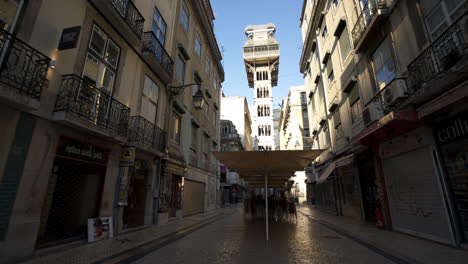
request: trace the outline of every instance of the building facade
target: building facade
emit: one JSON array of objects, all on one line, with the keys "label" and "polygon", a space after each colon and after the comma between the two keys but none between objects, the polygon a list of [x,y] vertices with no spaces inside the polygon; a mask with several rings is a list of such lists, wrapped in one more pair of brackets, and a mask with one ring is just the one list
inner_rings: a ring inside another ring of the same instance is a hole
[{"label": "building facade", "polygon": [[[216,169],[210,170],[202,166],[194,168],[186,165],[191,137],[189,126],[192,119],[205,128],[210,148],[204,151],[208,159],[213,162],[210,151],[219,145],[219,92],[224,75],[220,62],[221,58],[213,33],[212,23],[213,15],[209,1],[177,1],[139,0],[135,1],[93,0],[66,1],[50,0],[34,1],[12,0],[2,2],[0,16],[0,101],[0,117],[4,122],[0,144],[2,150],[0,158],[0,240],[0,262],[18,260],[32,255],[34,250],[86,238],[88,219],[101,218],[112,226],[115,234],[129,228],[160,223],[171,214],[175,217],[178,209],[188,208],[186,214],[200,211],[189,203],[184,207],[182,188],[203,197],[203,211],[214,207],[218,180]],[[209,108],[195,109],[192,88],[177,88],[192,83],[196,70],[199,76],[198,85]],[[198,193],[192,189],[189,180],[197,179],[204,187]]]},{"label": "building facade", "polygon": [[252,112],[253,112],[253,124],[252,128],[253,134],[258,140],[258,149],[263,150],[275,150],[275,138],[273,116],[273,97],[272,88],[276,86],[278,81],[279,59],[279,44],[274,36],[276,29],[275,25],[271,24],[264,24],[266,25],[247,26],[245,30],[247,40],[243,47],[243,54],[249,87],[254,89],[254,100]]},{"label": "building facade", "polygon": [[466,203],[460,198],[467,193],[466,184],[466,156],[467,142],[463,127],[466,117],[466,104],[461,103],[467,96],[466,77],[466,37],[467,1],[397,1],[393,0],[353,1],[315,1],[305,0],[303,4],[301,23],[304,45],[301,57],[300,70],[304,75],[308,98],[309,118],[315,148],[328,148],[315,162],[313,171],[319,175],[315,179],[310,172],[310,182],[315,184],[317,206],[331,212],[373,222],[383,222],[387,228],[458,246],[467,241]]},{"label": "building facade", "polygon": [[240,137],[244,150],[249,151],[254,150],[254,144],[255,138],[252,137],[252,121],[246,97],[242,96],[232,96],[230,97],[222,96],[221,101],[221,111],[220,118],[223,120],[227,120],[231,121],[236,128],[236,130]]},{"label": "building facade", "polygon": [[306,95],[306,90],[304,86],[295,86],[290,88],[288,97],[283,98],[282,103],[281,112],[279,120],[279,126],[280,148],[282,150],[296,150],[311,149],[311,144],[309,141],[310,133],[309,128],[308,113]]},{"label": "building facade", "polygon": [[[236,203],[240,201],[243,197],[243,189],[244,183],[237,172],[232,171],[228,168],[222,164],[220,164],[220,180],[222,200],[222,204]],[[221,151],[246,151],[244,144],[242,141],[241,134],[237,130],[235,124],[230,120],[225,120],[221,119]]]}]

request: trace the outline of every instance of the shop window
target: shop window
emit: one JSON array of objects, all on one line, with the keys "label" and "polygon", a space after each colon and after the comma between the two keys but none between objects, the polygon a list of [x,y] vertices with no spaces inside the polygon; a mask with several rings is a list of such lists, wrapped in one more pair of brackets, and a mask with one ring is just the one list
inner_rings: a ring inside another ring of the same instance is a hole
[{"label": "shop window", "polygon": [[154,82],[147,76],[145,75],[144,87],[143,88],[141,108],[140,110],[141,116],[153,123],[156,124],[156,120],[158,104],[159,94],[159,86]]},{"label": "shop window", "polygon": [[167,26],[166,23],[157,9],[155,7],[155,11],[153,15],[152,31],[161,44],[164,45],[165,41],[165,35]]}]

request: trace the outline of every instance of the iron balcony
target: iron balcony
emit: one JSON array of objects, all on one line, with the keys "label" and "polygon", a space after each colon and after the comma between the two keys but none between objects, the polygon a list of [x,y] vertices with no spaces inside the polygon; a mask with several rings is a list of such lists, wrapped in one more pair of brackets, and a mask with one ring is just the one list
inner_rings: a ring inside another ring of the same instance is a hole
[{"label": "iron balcony", "polygon": [[[411,92],[424,97],[433,97],[445,91],[449,88],[456,86],[468,78],[467,70],[468,66],[467,62],[468,48],[468,12],[466,12],[442,34],[429,45],[426,49],[422,51],[420,55],[408,65],[408,82]],[[425,87],[428,89],[421,89]]]},{"label": "iron balcony", "polygon": [[357,21],[352,30],[352,38],[355,49],[358,51],[361,49],[362,45],[367,37],[371,35],[371,30],[375,28],[382,17],[387,13],[387,9],[385,0],[368,0],[363,8],[359,17]]},{"label": "iron balcony", "polygon": [[105,91],[99,89],[92,83],[85,80],[74,74],[62,76],[60,88],[55,105],[54,112],[54,119],[60,121],[91,130],[107,136],[115,136],[127,138],[128,133],[128,128],[130,113],[130,108],[115,99]]},{"label": "iron balcony", "polygon": [[0,29],[0,97],[12,103],[17,104],[28,109],[38,109],[43,86],[46,82],[46,76],[50,60],[47,56],[38,51],[8,32]]},{"label": "iron balcony", "polygon": [[173,61],[167,52],[164,48],[163,44],[158,40],[155,34],[151,31],[144,33],[143,40],[142,52],[143,58],[151,67],[156,74],[162,79],[165,84],[170,83],[172,78],[174,65]]},{"label": "iron balcony", "polygon": [[148,120],[141,116],[132,116],[130,122],[130,130],[129,141],[135,143],[140,144],[144,147],[147,147],[156,150],[160,152],[165,153],[166,146],[167,140],[167,132],[157,126]]}]

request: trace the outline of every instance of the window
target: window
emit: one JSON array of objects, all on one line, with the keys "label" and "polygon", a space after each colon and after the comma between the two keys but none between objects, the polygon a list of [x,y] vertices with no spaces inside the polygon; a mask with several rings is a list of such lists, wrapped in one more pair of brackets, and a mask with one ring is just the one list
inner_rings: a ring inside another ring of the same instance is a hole
[{"label": "window", "polygon": [[256,80],[267,80],[269,79],[268,72],[266,71],[259,71],[257,72],[256,73],[256,78],[257,76]]},{"label": "window", "polygon": [[304,128],[304,136],[306,137],[310,137],[310,132],[309,128]]},{"label": "window", "polygon": [[110,94],[113,89],[119,58],[120,48],[96,25],[94,25],[92,34],[90,39],[88,52],[86,56],[85,65],[83,71],[83,78]]},{"label": "window", "polygon": [[345,27],[342,32],[340,37],[339,38],[339,44],[341,56],[342,63],[345,60],[350,52],[351,48],[351,45],[349,39],[349,34],[347,28],[348,27]]},{"label": "window", "polygon": [[350,91],[348,98],[351,110],[351,119],[353,124],[360,119],[362,112],[362,107],[360,99],[357,85],[354,85],[354,86]]},{"label": "window", "polygon": [[176,78],[180,83],[184,84],[185,74],[185,60],[179,55],[176,60]]},{"label": "window", "polygon": [[158,104],[159,90],[159,86],[154,82],[147,76],[145,74],[145,78],[142,96],[140,115],[148,120],[156,125],[156,120]]},{"label": "window", "polygon": [[326,23],[323,23],[322,36],[323,40],[325,40],[328,34],[328,30],[326,25],[324,24]]},{"label": "window", "polygon": [[382,89],[396,77],[396,71],[394,62],[391,51],[391,48],[386,39],[380,45],[374,52],[372,55],[372,59],[373,63],[375,76],[378,87]]},{"label": "window", "polygon": [[188,32],[189,24],[189,14],[186,6],[184,5],[186,4],[182,4],[181,12],[180,17],[180,23],[183,27],[186,32]]},{"label": "window", "polygon": [[209,103],[205,101],[204,110],[206,117],[209,118],[210,108],[209,104],[207,104]]},{"label": "window", "polygon": [[315,99],[315,94],[314,94],[310,97],[310,101],[312,108],[312,113],[315,113],[316,112]]},{"label": "window", "polygon": [[341,125],[341,118],[339,108],[337,108],[333,114],[333,120],[335,129],[338,129]]},{"label": "window", "polygon": [[201,56],[202,48],[202,44],[200,36],[199,36],[197,32],[195,40],[195,50],[197,55],[200,56]]},{"label": "window", "polygon": [[207,74],[208,77],[210,77],[211,67],[211,63],[209,58],[207,57],[206,61],[205,70]]},{"label": "window", "polygon": [[164,20],[161,15],[157,9],[155,9],[155,11],[153,15],[152,30],[156,37],[163,46],[165,42],[166,24]]},{"label": "window", "polygon": [[171,139],[178,143],[180,143],[181,135],[181,116],[178,114],[174,112],[172,114],[172,130]]},{"label": "window", "polygon": [[307,105],[306,92],[302,92],[300,93],[301,99],[301,104],[305,105],[306,103]]},{"label": "window", "polygon": [[330,57],[326,65],[326,72],[329,80],[329,84],[330,83],[334,81],[334,73],[333,69],[332,60]]},{"label": "window", "polygon": [[461,14],[461,12],[457,12],[465,1],[463,0],[420,0],[422,9],[430,35],[435,38],[445,31]]},{"label": "window", "polygon": [[332,0],[333,4],[334,7],[337,8],[340,2],[340,0]]},{"label": "window", "polygon": [[330,136],[328,131],[328,127],[326,124],[323,129],[324,135],[325,146],[330,146]]},{"label": "window", "polygon": [[192,122],[192,127],[191,144],[191,150],[192,148],[195,155],[196,155],[198,139],[198,127],[193,123]]},{"label": "window", "polygon": [[213,111],[213,125],[216,126],[217,122],[217,111],[215,108]]},{"label": "window", "polygon": [[[318,85],[317,84],[318,96],[318,101],[316,105],[318,106],[323,105],[324,101],[324,97],[323,84],[322,79],[320,79]],[[320,109],[319,110],[320,112]]]}]

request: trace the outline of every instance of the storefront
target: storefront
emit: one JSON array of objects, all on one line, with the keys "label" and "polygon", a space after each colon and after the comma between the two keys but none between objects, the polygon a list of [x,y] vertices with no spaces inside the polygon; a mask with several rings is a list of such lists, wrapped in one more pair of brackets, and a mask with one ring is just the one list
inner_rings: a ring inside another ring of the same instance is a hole
[{"label": "storefront", "polygon": [[357,156],[356,160],[359,174],[359,180],[361,187],[362,203],[364,214],[365,220],[370,222],[377,223],[376,209],[380,207],[381,201],[379,197],[379,192],[377,184],[376,172],[374,164],[374,159],[371,151],[364,151],[356,155]]},{"label": "storefront", "polygon": [[87,231],[87,219],[99,217],[99,212],[105,177],[107,163],[109,151],[105,149],[84,142],[80,142],[70,138],[64,137],[60,137],[58,146],[54,162],[47,189],[44,205],[42,209],[41,220],[38,238],[38,247],[59,243],[64,240],[81,239],[86,237]]},{"label": "storefront", "polygon": [[159,224],[163,224],[167,222],[168,218],[173,218],[179,216],[183,206],[182,199],[183,194],[184,190],[183,182],[184,180],[183,176],[185,172],[185,167],[178,163],[169,160],[165,160],[163,164],[163,176],[161,179],[160,189],[159,204],[158,214],[160,215],[160,219],[158,222]]},{"label": "storefront", "polygon": [[455,221],[458,227],[458,239],[462,242],[467,242],[468,238],[468,110],[461,113],[448,117],[433,126],[434,136],[438,146],[440,157],[442,161],[442,165],[447,179],[453,206],[455,213]]},{"label": "storefront", "polygon": [[337,195],[336,191],[337,187],[334,162],[332,163],[325,167],[325,166],[320,169],[317,169],[319,176],[317,183],[315,187],[316,195],[316,206],[321,210],[336,215],[338,215],[337,199]]},{"label": "storefront", "polygon": [[205,183],[192,180],[185,179],[184,182],[183,210],[183,216],[187,216],[203,212],[205,205]]},{"label": "storefront", "polygon": [[362,205],[360,185],[357,169],[355,167],[355,159],[354,155],[350,155],[350,156],[340,159],[335,162],[336,166],[337,185],[337,191],[339,203],[339,214],[345,216],[353,218],[357,220],[362,220]]},{"label": "storefront", "polygon": [[123,208],[123,229],[140,226],[145,224],[145,216],[148,210],[152,209],[150,205],[151,203],[150,197],[151,191],[151,183],[152,177],[150,163],[148,160],[136,159],[133,166],[129,168],[128,196],[127,203]]},{"label": "storefront", "polygon": [[403,232],[448,244],[453,244],[453,237],[447,208],[446,198],[443,194],[442,177],[435,161],[436,152],[431,130],[426,127],[422,127],[408,133],[394,138],[381,145],[381,155],[391,214],[394,229]]}]

